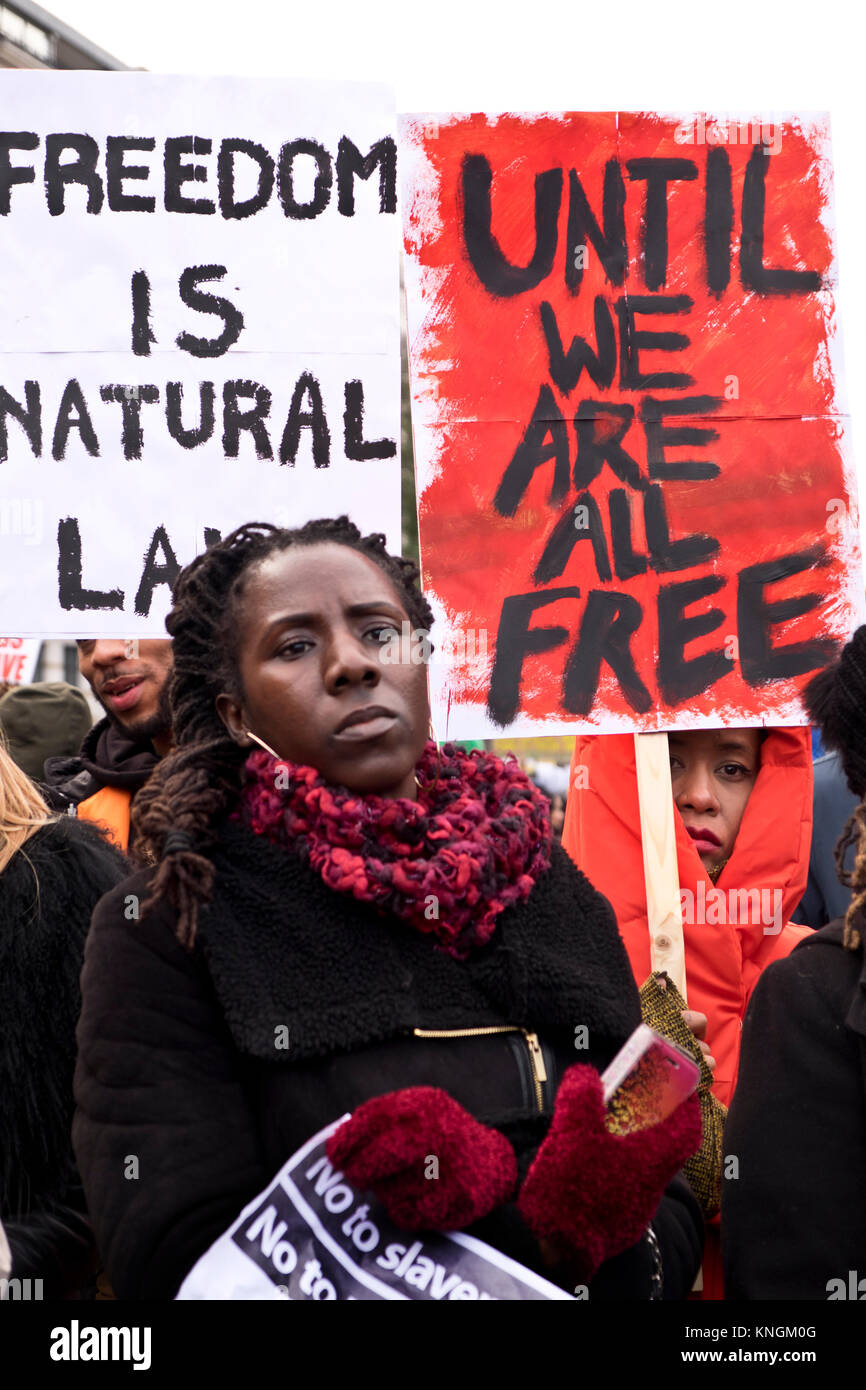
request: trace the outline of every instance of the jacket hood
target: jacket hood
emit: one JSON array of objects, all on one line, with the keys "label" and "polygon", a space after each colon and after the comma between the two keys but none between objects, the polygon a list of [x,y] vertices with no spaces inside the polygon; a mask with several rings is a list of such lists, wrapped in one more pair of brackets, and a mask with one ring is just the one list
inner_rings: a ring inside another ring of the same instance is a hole
[{"label": "jacket hood", "polygon": [[[716,1059],[715,1090],[724,1102],[734,1087],[738,1057],[740,1022],[759,974],[772,961],[788,954],[810,931],[789,921],[806,888],[812,829],[812,768],[810,730],[803,727],[771,728],[762,745],[760,766],[732,852],[714,887],[676,808],[675,828],[684,935],[688,1004],[708,1016],[707,1040]],[[575,744],[562,846],[612,905],[639,986],[651,972],[651,963],[633,735],[579,736]]]},{"label": "jacket hood", "polygon": [[64,792],[76,803],[106,785],[135,792],[147,781],[160,759],[150,741],[134,738],[106,716],[90,730],[85,738],[79,756],[68,758],[49,758],[45,764],[45,781],[48,786]]}]

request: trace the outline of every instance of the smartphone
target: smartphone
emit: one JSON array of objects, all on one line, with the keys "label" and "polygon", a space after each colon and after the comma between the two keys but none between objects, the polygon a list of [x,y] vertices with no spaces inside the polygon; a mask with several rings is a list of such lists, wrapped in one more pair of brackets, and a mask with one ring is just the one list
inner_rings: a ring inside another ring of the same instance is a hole
[{"label": "smartphone", "polygon": [[700,1075],[699,1065],[689,1054],[668,1039],[645,1024],[640,1024],[601,1076],[608,1128],[612,1133],[625,1134],[659,1123],[674,1111],[696,1088]]}]

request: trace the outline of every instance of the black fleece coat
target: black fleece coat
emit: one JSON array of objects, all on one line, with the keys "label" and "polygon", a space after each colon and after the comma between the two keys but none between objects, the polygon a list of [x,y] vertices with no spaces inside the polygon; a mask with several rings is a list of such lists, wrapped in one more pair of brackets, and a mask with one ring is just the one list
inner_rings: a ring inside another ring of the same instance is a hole
[{"label": "black fleece coat", "polygon": [[[139,921],[129,920],[154,871],[144,869],[107,896],[95,912],[84,967],[73,1140],[98,1241],[114,1290],[123,1298],[171,1298],[192,1266],[298,1147],[319,1129],[372,1096],[419,1084],[441,1086],[482,1121],[509,1135],[524,1173],[549,1123],[556,1086],[565,1068],[578,1060],[604,1067],[640,1020],[637,992],[611,910],[560,848],[526,901],[503,912],[492,940],[464,964],[439,951],[427,935],[329,888],[301,861],[238,825],[227,825],[213,856],[218,871],[212,906],[201,911],[195,951],[187,954],[175,941],[173,914],[166,906]],[[682,1179],[671,1185],[654,1222],[663,1253],[666,1297],[685,1297],[699,1266],[702,1241],[701,1213]],[[649,1297],[651,1263],[646,1241],[603,1265],[590,1290],[590,1297]],[[512,1204],[472,1227],[474,1233],[544,1273],[540,1251]],[[411,1030],[485,1027],[510,1024],[540,1034],[548,1074],[539,1105],[521,1032],[462,1038],[420,1039]],[[138,1157],[138,1179],[124,1176],[130,1155]],[[576,1051],[582,1028],[588,1029],[589,1049]]]},{"label": "black fleece coat", "polygon": [[80,1007],[79,979],[91,913],[98,899],[129,873],[129,863],[94,824],[63,817],[37,830],[11,859],[0,878],[0,1215],[13,1254],[13,1276],[43,1278],[45,1297],[62,1292],[73,1269],[91,1245],[83,1197],[75,1168],[70,1135],[73,1106],[72,1082],[75,1056],[75,1029]]},{"label": "black fleece coat", "polygon": [[856,953],[842,948],[843,923],[839,919],[799,944],[788,957],[767,967],[755,988],[744,1022],[738,1082],[725,1130],[724,1154],[738,1159],[737,1169],[727,1162],[722,1194],[722,1242],[726,1298],[826,1300],[833,1291],[832,1280],[863,1282],[857,1297],[866,1298],[866,968],[862,947]]}]

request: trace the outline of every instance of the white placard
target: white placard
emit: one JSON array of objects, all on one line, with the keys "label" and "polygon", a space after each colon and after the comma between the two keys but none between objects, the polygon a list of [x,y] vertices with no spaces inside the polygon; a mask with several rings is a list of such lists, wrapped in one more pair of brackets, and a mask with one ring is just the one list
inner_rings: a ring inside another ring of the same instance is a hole
[{"label": "white placard", "polygon": [[328,1161],[325,1144],[347,1115],[312,1136],[277,1173],[272,1183],[244,1208],[237,1220],[202,1256],[185,1279],[177,1295],[178,1300],[353,1301],[492,1301],[573,1300],[569,1293],[476,1238],[462,1233],[407,1233],[394,1226],[383,1207],[370,1194],[356,1191]]},{"label": "white placard", "polygon": [[31,636],[162,636],[172,576],[218,532],[258,519],[288,526],[346,511],[363,531],[380,530],[399,549],[400,495],[399,240],[393,98],[379,85],[238,78],[196,79],[139,73],[0,73],[0,536],[0,628]]}]

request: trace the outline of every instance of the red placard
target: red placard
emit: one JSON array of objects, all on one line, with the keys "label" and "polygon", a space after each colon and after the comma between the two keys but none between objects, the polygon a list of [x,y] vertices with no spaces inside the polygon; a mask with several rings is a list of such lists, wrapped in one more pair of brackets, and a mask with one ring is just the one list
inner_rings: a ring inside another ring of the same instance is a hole
[{"label": "red placard", "polygon": [[825,665],[863,615],[854,479],[839,388],[829,129],[826,117],[789,117],[775,124],[643,112],[407,118],[402,131],[408,310],[423,582],[438,614],[439,655],[430,664],[438,730],[454,737],[549,732],[804,722],[798,694],[811,672]]}]

